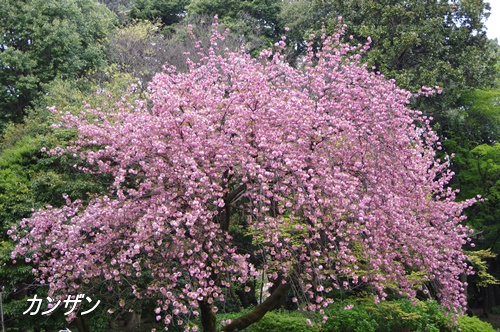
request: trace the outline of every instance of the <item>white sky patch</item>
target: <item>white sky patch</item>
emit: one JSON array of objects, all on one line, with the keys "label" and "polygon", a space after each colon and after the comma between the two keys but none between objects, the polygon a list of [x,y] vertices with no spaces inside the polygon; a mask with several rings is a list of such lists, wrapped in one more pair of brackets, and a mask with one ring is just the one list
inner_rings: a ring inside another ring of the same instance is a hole
[{"label": "white sky patch", "polygon": [[485,2],[489,2],[491,7],[491,13],[489,17],[486,21],[487,33],[488,38],[491,39],[495,39],[495,37],[500,44],[500,0],[485,0]]}]

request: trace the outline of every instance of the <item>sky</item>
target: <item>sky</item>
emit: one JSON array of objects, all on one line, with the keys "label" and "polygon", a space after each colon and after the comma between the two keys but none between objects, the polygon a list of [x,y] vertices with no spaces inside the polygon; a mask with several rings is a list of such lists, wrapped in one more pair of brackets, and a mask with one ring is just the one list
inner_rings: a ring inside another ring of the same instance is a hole
[{"label": "sky", "polygon": [[500,44],[500,0],[486,0],[486,2],[489,2],[491,7],[491,12],[490,16],[486,22],[487,30],[487,34],[488,38],[493,39],[497,38],[497,39]]}]

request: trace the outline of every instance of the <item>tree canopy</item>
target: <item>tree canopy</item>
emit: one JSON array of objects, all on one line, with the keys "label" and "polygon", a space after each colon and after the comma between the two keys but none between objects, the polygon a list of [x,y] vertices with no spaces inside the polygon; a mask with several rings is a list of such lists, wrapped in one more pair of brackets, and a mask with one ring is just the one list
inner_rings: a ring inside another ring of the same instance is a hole
[{"label": "tree canopy", "polygon": [[0,15],[0,122],[10,121],[19,122],[23,119],[25,107],[34,100],[42,89],[42,85],[49,82],[55,78],[67,78],[75,79],[87,71],[99,67],[105,60],[103,47],[102,43],[113,26],[114,17],[107,7],[99,4],[93,0],[71,0],[67,1],[45,0],[20,1],[16,0],[0,0]]},{"label": "tree canopy", "polygon": [[[322,50],[316,53],[311,46],[303,69],[293,69],[279,52],[264,50],[258,60],[243,52],[232,53],[216,47],[222,38],[215,29],[209,48],[199,50],[200,61],[187,60],[189,71],[179,72],[171,66],[154,78],[148,100],[86,106],[80,115],[60,111],[61,126],[78,131],[78,138],[70,147],[49,150],[49,155],[69,155],[83,159],[82,171],[110,176],[114,180],[107,193],[86,202],[68,199],[65,207],[40,210],[8,231],[18,243],[12,256],[23,256],[37,264],[38,277],[50,286],[50,295],[59,296],[70,290],[82,290],[97,281],[111,292],[128,284],[135,297],[157,299],[157,320],[190,328],[186,320],[199,314],[204,331],[216,331],[214,314],[232,286],[264,274],[274,286],[273,294],[248,314],[226,324],[223,331],[238,331],[259,319],[289,293],[301,308],[321,311],[333,300],[330,294],[336,289],[365,288],[374,292],[376,299],[384,299],[390,293],[414,298],[425,282],[432,282],[440,302],[455,313],[466,304],[460,275],[468,270],[462,248],[471,232],[463,223],[462,209],[472,202],[454,202],[455,193],[445,187],[452,175],[447,169],[447,163],[436,160],[437,137],[430,128],[428,118],[407,108],[411,94],[381,75],[372,73],[358,60],[367,47],[354,47],[339,43],[340,34],[323,38]],[[235,235],[243,233],[251,238],[253,250],[238,247]],[[275,45],[278,50],[285,48],[283,40]]]},{"label": "tree canopy", "polygon": [[186,7],[190,1],[188,0],[134,0],[132,6],[130,13],[130,17],[140,19],[145,19],[154,21],[159,20],[166,26],[171,25],[180,21],[186,16]]},{"label": "tree canopy", "polygon": [[488,2],[472,0],[452,1],[426,0],[410,0],[406,1],[394,0],[383,1],[367,0],[328,0],[324,1],[308,0],[288,1],[282,16],[283,24],[298,28],[294,35],[299,45],[305,34],[320,31],[323,22],[331,32],[335,28],[339,15],[347,26],[346,36],[352,35],[354,41],[363,44],[369,36],[372,40],[371,47],[364,60],[388,77],[395,78],[398,85],[413,92],[418,91],[422,85],[443,87],[443,94],[429,98],[421,98],[417,106],[425,112],[432,115],[439,120],[443,120],[443,112],[456,105],[461,94],[469,89],[489,87],[494,81],[495,70],[494,66],[498,58],[490,48],[485,30],[484,21],[489,15],[490,8]]}]

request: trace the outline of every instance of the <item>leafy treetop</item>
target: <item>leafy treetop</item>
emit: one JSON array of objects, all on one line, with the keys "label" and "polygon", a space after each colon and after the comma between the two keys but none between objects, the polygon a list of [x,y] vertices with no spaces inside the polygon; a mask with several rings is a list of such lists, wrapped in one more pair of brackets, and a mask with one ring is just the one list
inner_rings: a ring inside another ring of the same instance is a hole
[{"label": "leafy treetop", "polygon": [[115,15],[104,5],[99,4],[93,0],[70,0],[66,1],[46,0],[21,1],[15,0],[3,0],[0,9],[0,76],[0,123],[10,121],[21,122],[25,113],[25,107],[37,98],[45,83],[49,83],[56,78],[65,78],[76,79],[86,72],[100,67],[105,60],[103,42],[115,23]]}]

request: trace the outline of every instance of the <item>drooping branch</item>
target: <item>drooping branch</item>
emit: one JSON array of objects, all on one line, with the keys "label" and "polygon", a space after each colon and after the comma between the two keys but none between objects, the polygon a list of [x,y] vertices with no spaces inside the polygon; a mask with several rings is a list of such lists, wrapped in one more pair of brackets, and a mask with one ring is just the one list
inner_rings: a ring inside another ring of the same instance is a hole
[{"label": "drooping branch", "polygon": [[223,328],[222,332],[231,332],[240,331],[254,323],[260,321],[266,313],[272,310],[277,308],[281,302],[282,298],[286,296],[288,292],[291,288],[291,284],[287,283],[281,283],[276,289],[267,299],[250,312],[238,318]]},{"label": "drooping branch", "polygon": [[247,187],[246,183],[242,183],[244,184],[241,184],[234,190],[225,198],[225,203],[228,204],[232,203],[237,197],[245,191]]}]

